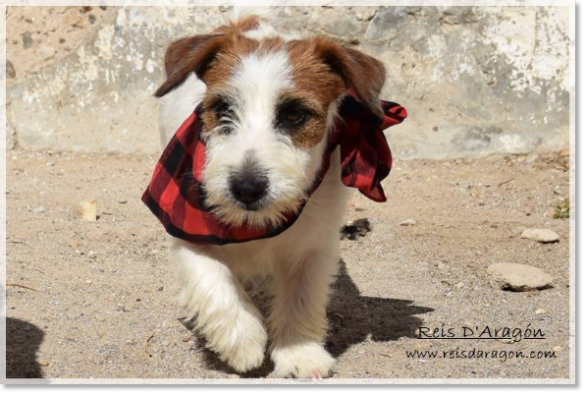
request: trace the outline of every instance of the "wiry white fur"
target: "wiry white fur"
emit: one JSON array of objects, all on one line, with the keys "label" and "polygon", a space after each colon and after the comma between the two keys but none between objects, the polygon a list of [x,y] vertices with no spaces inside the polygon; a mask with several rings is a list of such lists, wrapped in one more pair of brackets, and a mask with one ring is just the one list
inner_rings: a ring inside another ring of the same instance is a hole
[{"label": "wiry white fur", "polygon": [[[208,203],[216,207],[215,213],[226,222],[233,224],[247,223],[252,226],[260,227],[273,226],[282,222],[284,212],[296,210],[305,191],[309,189],[319,168],[324,147],[323,142],[310,150],[302,150],[295,147],[289,136],[277,132],[274,128],[275,109],[281,93],[293,88],[287,53],[277,52],[263,55],[253,54],[242,59],[239,67],[228,84],[231,88],[229,95],[235,99],[236,103],[233,107],[238,121],[232,125],[231,133],[214,137],[207,143],[206,164],[203,175],[203,179]],[[269,188],[266,199],[269,204],[257,211],[247,211],[236,204],[231,197],[230,188],[230,174],[241,167],[246,158],[251,156],[266,173],[269,180]]]},{"label": "wiry white fur", "polygon": [[[189,320],[194,317],[197,328],[206,338],[209,347],[238,372],[243,372],[262,365],[266,343],[270,337],[270,355],[275,364],[274,376],[283,377],[326,377],[335,361],[322,346],[327,329],[326,312],[331,282],[336,272],[339,259],[339,231],[346,207],[347,189],[341,183],[340,155],[337,149],[332,155],[330,169],[319,188],[314,192],[294,225],[276,237],[239,244],[220,246],[200,246],[173,239],[171,251],[173,259],[177,264],[183,288],[180,299]],[[244,59],[230,84],[238,101],[238,122],[232,126],[233,133],[209,140],[207,150],[208,158],[204,176],[209,199],[224,208],[218,212],[225,220],[239,223],[244,219],[261,226],[277,221],[283,208],[294,208],[314,179],[321,164],[326,137],[315,147],[305,150],[296,148],[288,137],[272,130],[273,109],[279,92],[291,86],[289,65],[285,54],[277,53],[264,56],[254,55]],[[269,170],[271,205],[255,213],[245,211],[230,203],[227,191],[226,170],[240,164],[246,152],[255,151],[255,159]],[[161,138],[167,141],[183,120],[187,118],[205,91],[196,77],[189,77],[182,86],[165,96],[160,105]],[[253,279],[271,277],[270,293],[273,297],[266,323],[242,285]],[[328,128],[332,127],[338,103],[331,104],[328,115]]]}]

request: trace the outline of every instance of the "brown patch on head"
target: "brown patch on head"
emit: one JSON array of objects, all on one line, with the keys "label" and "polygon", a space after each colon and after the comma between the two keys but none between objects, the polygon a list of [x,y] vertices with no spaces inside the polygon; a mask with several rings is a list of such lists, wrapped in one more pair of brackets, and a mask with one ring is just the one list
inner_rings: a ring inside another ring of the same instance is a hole
[{"label": "brown patch on head", "polygon": [[357,50],[344,47],[328,39],[320,37],[310,39],[290,42],[290,58],[295,70],[297,81],[303,85],[303,89],[309,89],[315,92],[322,91],[321,96],[329,97],[325,91],[335,95],[341,94],[340,89],[340,78],[344,89],[352,88],[368,108],[376,115],[382,118],[382,113],[379,96],[385,81],[385,69],[383,64],[376,59]]},{"label": "brown patch on head", "polygon": [[217,60],[218,55],[224,52],[228,52],[228,57],[233,54],[252,50],[253,41],[243,37],[242,33],[257,28],[261,20],[258,16],[251,15],[231,22],[218,28],[211,34],[188,37],[180,39],[170,44],[165,55],[165,67],[167,79],[158,89],[155,94],[156,97],[161,97],[183,83],[191,72],[195,72],[199,78],[207,82],[204,76],[213,65],[219,64],[224,59]]},{"label": "brown patch on head", "polygon": [[310,39],[292,41],[287,43],[290,62],[293,70],[293,77],[297,90],[296,94],[304,97],[306,101],[314,103],[318,116],[314,116],[299,132],[293,135],[294,144],[301,147],[310,147],[318,143],[323,137],[326,127],[328,109],[331,103],[340,97],[347,89],[352,88],[367,107],[377,116],[382,118],[382,112],[380,104],[379,95],[385,80],[385,69],[381,62],[356,50],[344,47],[330,40],[318,37]]},{"label": "brown patch on head", "polygon": [[220,125],[217,108],[218,98],[230,97],[230,88],[227,83],[243,58],[253,52],[261,56],[284,49],[288,53],[295,88],[288,92],[284,92],[282,100],[295,100],[309,115],[291,134],[293,142],[296,146],[303,148],[313,147],[322,140],[326,131],[329,106],[348,89],[352,88],[365,105],[377,116],[382,117],[379,96],[385,77],[385,67],[377,60],[358,51],[344,47],[330,40],[318,37],[304,40],[285,41],[277,37],[256,40],[245,37],[242,33],[258,28],[261,19],[256,16],[250,16],[228,24],[219,28],[211,35],[201,35],[182,39],[170,44],[164,61],[168,80],[156,91],[156,96],[161,97],[185,81],[190,73],[194,72],[209,87],[203,102],[202,120],[204,124],[204,130],[211,131]]},{"label": "brown patch on head", "polygon": [[292,135],[293,141],[296,146],[304,148],[311,147],[319,143],[322,139],[326,131],[328,109],[331,103],[346,91],[345,83],[340,76],[332,72],[329,66],[319,56],[314,40],[296,40],[287,43],[289,59],[292,69],[292,75],[296,90],[292,96],[303,98],[304,102],[309,104],[315,113],[306,124],[298,131]]}]

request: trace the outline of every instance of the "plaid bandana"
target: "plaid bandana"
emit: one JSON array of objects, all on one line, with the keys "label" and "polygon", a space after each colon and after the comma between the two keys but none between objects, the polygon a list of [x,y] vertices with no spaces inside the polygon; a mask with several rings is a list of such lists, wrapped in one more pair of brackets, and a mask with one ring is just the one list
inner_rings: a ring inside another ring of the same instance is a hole
[{"label": "plaid bandana", "polygon": [[[171,236],[193,243],[219,245],[252,241],[276,236],[289,228],[296,221],[307,201],[300,202],[300,206],[296,212],[284,213],[286,218],[277,228],[258,228],[245,225],[233,226],[222,222],[205,202],[205,192],[200,178],[205,164],[205,142],[200,138],[201,124],[198,118],[199,106],[177,131],[167,146],[155,168],[150,184],[141,199],[159,220]],[[323,155],[322,167],[306,196],[311,196],[320,185],[330,166],[331,153],[340,145],[342,171],[341,178],[344,185],[358,189],[363,195],[377,202],[385,202],[386,198],[381,182],[390,173],[392,162],[391,152],[382,130],[400,123],[407,117],[406,109],[395,103],[381,101],[385,119],[380,120],[361,104],[353,92],[343,100],[339,113],[343,121],[337,122]]]}]

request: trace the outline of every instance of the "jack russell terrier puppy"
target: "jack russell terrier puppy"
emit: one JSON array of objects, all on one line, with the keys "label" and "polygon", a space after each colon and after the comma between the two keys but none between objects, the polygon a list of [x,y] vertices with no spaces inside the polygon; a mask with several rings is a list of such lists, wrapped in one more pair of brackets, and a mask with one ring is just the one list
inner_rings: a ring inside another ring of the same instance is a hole
[{"label": "jack russell terrier puppy", "polygon": [[[173,237],[171,256],[178,267],[182,289],[180,300],[189,320],[194,319],[197,331],[205,336],[208,347],[237,372],[245,372],[261,366],[268,346],[276,377],[328,377],[335,361],[323,346],[327,330],[326,307],[340,257],[340,234],[350,185],[377,202],[386,200],[379,182],[390,172],[391,157],[382,129],[401,122],[407,114],[401,106],[378,100],[386,76],[383,64],[370,56],[322,37],[303,37],[279,34],[263,16],[251,14],[237,17],[211,33],[184,38],[170,44],[165,55],[166,80],[155,93],[160,99],[160,126],[166,148],[143,199]],[[263,316],[250,297],[247,286],[259,278],[269,278],[270,310]]]}]

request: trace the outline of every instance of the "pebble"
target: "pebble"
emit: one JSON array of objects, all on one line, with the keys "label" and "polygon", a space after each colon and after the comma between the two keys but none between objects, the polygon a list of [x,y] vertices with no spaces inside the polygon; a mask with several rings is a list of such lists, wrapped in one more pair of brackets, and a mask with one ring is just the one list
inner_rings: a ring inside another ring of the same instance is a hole
[{"label": "pebble", "polygon": [[43,213],[45,212],[45,208],[43,207],[37,207],[35,208],[29,208],[29,212],[30,211],[36,214]]},{"label": "pebble", "polygon": [[548,229],[527,229],[523,231],[521,237],[524,239],[529,239],[534,240],[541,243],[549,243],[558,242],[560,238],[558,234]]},{"label": "pebble", "polygon": [[564,349],[560,346],[555,346],[554,348],[553,346],[553,351],[558,352],[562,351]]},{"label": "pebble", "polygon": [[45,360],[39,360],[39,362],[38,362],[41,367],[48,367],[50,364],[50,362]]},{"label": "pebble", "polygon": [[97,209],[95,200],[85,200],[80,203],[81,219],[84,221],[92,222],[96,222],[97,220]]},{"label": "pebble", "polygon": [[529,265],[510,263],[496,263],[489,266],[487,270],[491,277],[490,283],[492,287],[503,289],[523,292],[537,289],[541,289],[549,285],[553,282],[552,276],[539,269]]},{"label": "pebble", "polygon": [[459,289],[463,288],[464,287],[464,283],[462,282],[458,282],[460,283],[457,283],[455,287]]},{"label": "pebble", "polygon": [[413,226],[417,224],[417,223],[418,222],[413,219],[408,219],[400,223],[400,226]]},{"label": "pebble", "polygon": [[445,263],[441,262],[439,264],[438,262],[437,268],[441,270],[446,268],[448,266]]},{"label": "pebble", "polygon": [[92,280],[87,280],[86,279],[85,284],[92,284]]},{"label": "pebble", "polygon": [[128,201],[126,199],[122,199],[117,201],[119,202],[117,203],[122,204],[126,204]]},{"label": "pebble", "polygon": [[537,309],[535,313],[537,315],[543,315],[547,313],[548,312],[544,309]]},{"label": "pebble", "polygon": [[90,250],[88,253],[88,257],[92,259],[96,259],[97,257],[97,251],[93,250]]},{"label": "pebble", "polygon": [[550,207],[543,215],[543,216],[549,218],[553,218],[555,214],[555,209],[551,208]]}]

